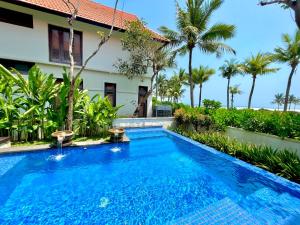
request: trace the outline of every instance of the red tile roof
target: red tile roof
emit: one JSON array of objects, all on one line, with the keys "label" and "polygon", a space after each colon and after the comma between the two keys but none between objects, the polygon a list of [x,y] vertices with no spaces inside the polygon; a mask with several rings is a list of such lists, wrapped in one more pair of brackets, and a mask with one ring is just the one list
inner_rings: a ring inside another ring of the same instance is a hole
[{"label": "red tile roof", "polygon": [[[78,18],[79,20],[82,19],[86,21],[93,22],[97,24],[101,24],[103,26],[111,26],[113,18],[114,9],[106,6],[99,3],[94,2],[90,0],[71,0],[71,2],[75,4],[79,3]],[[53,12],[65,14],[69,14],[69,10],[62,0],[13,0],[17,3],[23,3],[22,6],[27,4],[32,6],[36,6],[38,8],[45,9]],[[117,9],[114,27],[120,29],[125,30],[126,21],[133,21],[138,20],[138,16],[118,10]],[[151,31],[155,39],[162,41],[167,41],[167,39],[156,33]]]}]

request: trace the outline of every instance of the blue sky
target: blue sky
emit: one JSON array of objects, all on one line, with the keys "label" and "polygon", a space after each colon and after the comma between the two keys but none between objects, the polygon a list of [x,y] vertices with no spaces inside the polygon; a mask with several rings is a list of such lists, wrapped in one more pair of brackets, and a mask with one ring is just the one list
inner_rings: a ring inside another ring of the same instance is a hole
[{"label": "blue sky", "polygon": [[[234,48],[237,52],[237,56],[229,55],[225,55],[221,58],[217,58],[213,55],[207,55],[202,53],[197,49],[194,54],[193,67],[197,67],[203,65],[218,69],[223,63],[225,59],[235,58],[240,61],[250,56],[259,52],[272,52],[275,47],[282,45],[281,36],[284,33],[294,34],[296,30],[296,26],[293,20],[293,14],[288,10],[284,10],[277,5],[265,7],[257,6],[258,0],[225,0],[224,4],[213,16],[210,23],[222,22],[235,25],[237,29],[236,35],[233,39],[226,42]],[[175,0],[120,0],[119,9],[124,7],[124,11],[132,13],[145,20],[150,28],[157,30],[162,24],[175,30]],[[275,94],[285,92],[288,75],[290,70],[288,66],[283,64],[274,64],[275,67],[282,68],[276,73],[258,77],[253,99],[253,107],[274,107],[271,102]],[[220,77],[218,71],[204,86],[203,94],[204,98],[219,100],[224,104],[226,103],[226,80]],[[248,75],[235,77],[232,81],[232,84],[238,84],[244,93],[236,98],[236,106],[246,106],[251,84],[251,77]],[[292,85],[291,93],[300,97],[300,71],[294,77]],[[188,68],[188,57],[178,57],[177,62],[178,68]],[[101,4],[113,6],[114,0],[98,0]],[[181,101],[189,104],[189,91],[187,90]],[[194,94],[197,102],[199,92],[197,87]],[[173,70],[167,70],[168,77],[173,74]],[[179,0],[179,4],[184,4],[186,0]]]}]

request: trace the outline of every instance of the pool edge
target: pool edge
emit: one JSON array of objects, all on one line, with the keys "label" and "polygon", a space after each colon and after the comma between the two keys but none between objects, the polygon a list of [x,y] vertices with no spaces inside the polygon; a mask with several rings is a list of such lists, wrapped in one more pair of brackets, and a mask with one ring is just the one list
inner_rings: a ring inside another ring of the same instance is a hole
[{"label": "pool edge", "polygon": [[220,157],[249,170],[262,176],[269,180],[270,180],[286,188],[292,192],[297,192],[300,196],[300,184],[298,184],[283,177],[281,177],[275,174],[251,164],[234,157],[222,152],[217,150],[217,149],[210,147],[204,144],[198,142],[174,132],[163,128],[164,131],[182,140],[189,142],[189,143],[202,148],[202,149],[214,154],[220,156]]}]

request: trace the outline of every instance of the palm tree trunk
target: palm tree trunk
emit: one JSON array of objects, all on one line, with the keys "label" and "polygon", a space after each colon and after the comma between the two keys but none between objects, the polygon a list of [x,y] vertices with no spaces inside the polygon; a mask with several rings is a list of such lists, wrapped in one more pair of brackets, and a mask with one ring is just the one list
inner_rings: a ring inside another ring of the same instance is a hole
[{"label": "palm tree trunk", "polygon": [[251,104],[254,90],[255,86],[256,79],[256,75],[253,75],[253,80],[251,89],[248,102],[248,109],[252,108],[251,107]]},{"label": "palm tree trunk", "polygon": [[284,106],[284,112],[286,112],[288,107],[289,99],[289,95],[291,86],[292,78],[294,74],[296,68],[297,67],[293,66],[292,67],[288,80],[286,91]]},{"label": "palm tree trunk", "polygon": [[194,107],[194,100],[193,89],[194,87],[192,79],[192,60],[193,48],[190,48],[189,51],[189,75],[190,91],[190,95],[191,107]]},{"label": "palm tree trunk", "polygon": [[227,90],[227,109],[229,109],[229,105],[230,91],[229,92],[230,84],[230,77],[228,77]]},{"label": "palm tree trunk", "polygon": [[233,109],[234,98],[234,94],[232,92],[231,97],[231,109]]},{"label": "palm tree trunk", "polygon": [[200,84],[199,89],[199,107],[201,107],[202,97],[202,84]]}]

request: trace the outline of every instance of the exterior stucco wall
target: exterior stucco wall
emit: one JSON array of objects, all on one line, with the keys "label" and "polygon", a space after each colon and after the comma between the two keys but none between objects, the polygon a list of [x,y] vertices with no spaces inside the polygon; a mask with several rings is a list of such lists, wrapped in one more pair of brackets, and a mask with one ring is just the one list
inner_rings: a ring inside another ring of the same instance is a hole
[{"label": "exterior stucco wall", "polygon": [[[33,15],[33,29],[6,23],[0,22],[0,31],[1,29],[0,42],[1,49],[0,54],[0,58],[7,59],[25,61],[37,63],[45,73],[52,73],[57,77],[62,77],[62,67],[69,65],[50,62],[49,57],[48,24],[64,27],[68,27],[66,18],[26,8],[3,2],[0,1],[0,7],[22,12]],[[124,105],[119,112],[120,115],[132,115],[137,104],[138,98],[138,86],[150,86],[150,80],[149,75],[142,81],[137,79],[129,80],[123,75],[118,74],[114,65],[118,58],[126,59],[127,53],[122,50],[120,39],[122,33],[118,32],[114,32],[110,40],[102,46],[99,53],[91,60],[82,75],[84,84],[84,88],[89,90],[90,95],[99,94],[104,95],[104,82],[116,83],[117,89],[117,105]],[[97,35],[97,30],[107,33],[110,31],[94,25],[79,22],[75,22],[74,29],[82,32],[82,37],[83,61],[96,49],[99,39]],[[151,98],[148,99],[148,115],[151,115]]]}]

